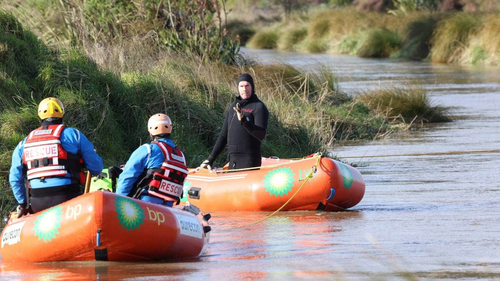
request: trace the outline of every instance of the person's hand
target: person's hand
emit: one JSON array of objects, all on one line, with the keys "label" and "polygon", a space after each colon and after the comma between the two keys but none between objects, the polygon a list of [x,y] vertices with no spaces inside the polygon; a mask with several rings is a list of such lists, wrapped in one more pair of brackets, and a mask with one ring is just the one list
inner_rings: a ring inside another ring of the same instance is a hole
[{"label": "person's hand", "polygon": [[106,173],[102,172],[100,173],[97,175],[96,174],[96,179],[94,181],[98,180],[99,179],[103,179],[108,177],[108,175]]},{"label": "person's hand", "polygon": [[237,102],[234,108],[233,106],[233,110],[236,112],[238,120],[241,121],[243,117],[244,116],[242,111],[241,110],[239,102],[238,104]]},{"label": "person's hand", "polygon": [[17,217],[19,218],[29,213],[29,208],[28,208],[26,203],[18,205],[17,210],[17,215],[18,215]]},{"label": "person's hand", "polygon": [[202,164],[199,167],[199,169],[206,169],[211,170],[211,167],[210,162],[207,158],[207,160],[204,160]]}]

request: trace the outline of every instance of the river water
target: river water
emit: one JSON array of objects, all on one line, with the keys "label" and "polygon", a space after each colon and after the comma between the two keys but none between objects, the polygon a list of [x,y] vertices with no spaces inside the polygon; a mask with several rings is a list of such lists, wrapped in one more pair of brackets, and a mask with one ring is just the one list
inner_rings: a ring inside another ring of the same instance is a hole
[{"label": "river water", "polygon": [[256,225],[248,224],[264,217],[269,213],[212,213],[212,226],[211,241],[207,254],[198,259],[177,262],[143,263],[79,262],[28,264],[0,264],[1,279],[24,280],[163,280],[167,279],[178,280],[295,280],[300,279],[323,280],[500,280],[500,154],[488,150],[500,149],[500,67],[464,67],[389,60],[363,59],[349,56],[311,55],[243,49],[247,55],[264,63],[280,61],[305,69],[313,70],[321,64],[331,69],[341,78],[340,87],[349,94],[390,84],[399,85],[418,80],[429,92],[429,97],[434,104],[451,108],[455,122],[438,124],[391,135],[381,140],[370,141],[334,148],[333,154],[357,166],[366,180],[366,193],[362,201],[350,211],[330,213],[312,211],[302,212],[281,212]]}]

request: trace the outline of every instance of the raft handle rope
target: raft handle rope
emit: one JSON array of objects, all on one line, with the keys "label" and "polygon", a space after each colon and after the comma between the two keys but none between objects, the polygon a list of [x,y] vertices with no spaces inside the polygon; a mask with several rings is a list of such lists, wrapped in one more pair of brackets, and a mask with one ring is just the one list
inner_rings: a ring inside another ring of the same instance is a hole
[{"label": "raft handle rope", "polygon": [[[207,170],[211,173],[220,174],[237,172],[246,171],[257,170],[263,167],[269,168],[278,167],[284,165],[281,163],[277,163],[279,164],[275,164],[260,166],[246,168],[234,169],[230,169],[212,168],[211,170]],[[318,152],[315,153],[303,158],[290,158],[286,160],[289,160],[298,161],[305,160],[319,156],[321,158],[322,154]],[[200,171],[200,168],[196,168],[189,171],[189,175],[190,174],[196,173]],[[281,159],[275,156],[272,156],[267,159],[277,160]]]},{"label": "raft handle rope", "polygon": [[256,221],[252,222],[251,223],[239,226],[236,226],[236,228],[239,228],[252,225],[257,224],[271,217],[277,213],[287,205],[298,193],[305,185],[308,181],[317,171],[317,167],[319,164],[320,160],[323,156],[319,153],[315,153],[312,157],[317,158],[317,159],[311,170],[308,175],[304,178],[303,179],[299,179],[299,181],[304,181],[301,185],[297,190],[282,206],[272,213],[265,217]]},{"label": "raft handle rope", "polygon": [[337,156],[335,157],[342,158],[365,158],[386,157],[395,157],[416,156],[437,155],[447,155],[462,154],[466,154],[487,153],[499,153],[500,149],[492,149],[490,150],[480,150],[460,151],[440,152],[418,153],[399,154],[385,155],[376,155],[354,156]]}]

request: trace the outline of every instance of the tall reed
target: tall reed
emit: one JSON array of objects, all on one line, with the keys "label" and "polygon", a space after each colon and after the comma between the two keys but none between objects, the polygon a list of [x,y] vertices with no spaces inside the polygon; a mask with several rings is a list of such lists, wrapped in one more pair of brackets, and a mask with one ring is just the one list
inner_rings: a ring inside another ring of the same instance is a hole
[{"label": "tall reed", "polygon": [[460,13],[451,14],[439,22],[432,39],[431,59],[433,62],[448,63],[459,62],[462,54],[468,45],[470,36],[477,32],[479,27],[481,26],[481,18],[471,14]]}]

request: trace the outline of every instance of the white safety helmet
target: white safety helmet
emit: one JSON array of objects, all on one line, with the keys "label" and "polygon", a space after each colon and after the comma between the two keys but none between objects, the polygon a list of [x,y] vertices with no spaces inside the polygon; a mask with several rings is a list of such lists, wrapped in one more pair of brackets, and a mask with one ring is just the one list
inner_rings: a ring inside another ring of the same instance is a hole
[{"label": "white safety helmet", "polygon": [[162,113],[158,113],[151,116],[148,121],[148,132],[152,135],[150,136],[155,136],[163,134],[170,134],[172,130],[172,124],[171,119],[167,115]]}]

